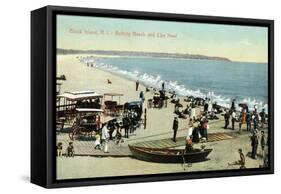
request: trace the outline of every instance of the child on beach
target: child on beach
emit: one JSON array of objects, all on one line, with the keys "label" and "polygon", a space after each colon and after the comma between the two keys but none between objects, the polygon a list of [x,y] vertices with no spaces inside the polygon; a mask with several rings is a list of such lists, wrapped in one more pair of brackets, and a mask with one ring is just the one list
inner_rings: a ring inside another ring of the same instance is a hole
[{"label": "child on beach", "polygon": [[61,142],[59,142],[57,146],[57,156],[60,157],[62,156],[62,153],[63,147]]},{"label": "child on beach", "polygon": [[101,139],[99,134],[98,133],[95,137],[95,149],[101,149]]},{"label": "child on beach", "polygon": [[69,146],[67,148],[67,157],[74,157],[74,147],[72,142],[69,142]]},{"label": "child on beach", "polygon": [[245,157],[243,153],[241,147],[239,150],[238,148],[239,157],[240,155],[240,160],[236,161],[233,163],[228,163],[229,166],[236,165],[240,165],[240,169],[246,169],[245,162]]}]

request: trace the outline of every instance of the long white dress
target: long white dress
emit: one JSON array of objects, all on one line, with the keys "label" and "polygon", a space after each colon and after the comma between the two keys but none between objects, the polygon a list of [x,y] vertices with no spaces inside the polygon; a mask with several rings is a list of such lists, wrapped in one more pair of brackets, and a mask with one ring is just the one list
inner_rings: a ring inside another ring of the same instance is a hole
[{"label": "long white dress", "polygon": [[186,140],[189,140],[191,135],[192,135],[193,131],[193,127],[189,127],[187,135]]},{"label": "long white dress", "polygon": [[104,152],[107,153],[108,151],[108,141],[109,135],[107,125],[105,125],[102,129],[102,139],[104,142]]}]

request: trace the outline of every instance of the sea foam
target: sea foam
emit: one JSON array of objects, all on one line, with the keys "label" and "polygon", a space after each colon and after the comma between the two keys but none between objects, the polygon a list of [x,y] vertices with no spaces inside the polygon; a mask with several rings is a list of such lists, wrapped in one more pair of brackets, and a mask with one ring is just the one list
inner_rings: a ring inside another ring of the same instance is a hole
[{"label": "sea foam", "polygon": [[[126,78],[133,81],[138,81],[146,87],[154,88],[158,90],[162,90],[162,83],[165,82],[165,90],[172,92],[174,91],[177,95],[182,96],[191,96],[204,98],[206,97],[210,99],[212,103],[216,102],[219,105],[223,107],[229,108],[233,99],[229,97],[227,97],[222,94],[217,94],[213,91],[204,92],[200,90],[194,90],[188,89],[188,87],[184,85],[179,84],[176,80],[163,80],[160,75],[153,75],[146,73],[141,73],[137,71],[128,71],[117,67],[110,64],[106,64],[98,61],[91,57],[80,59],[80,62],[87,64],[88,63],[93,63],[96,68],[113,73]],[[239,103],[246,103],[251,111],[253,110],[255,104],[258,108],[258,112],[265,108],[265,112],[268,112],[268,104],[257,100],[253,98],[246,97],[242,99],[236,99],[236,105],[238,110],[240,109],[238,106]]]}]

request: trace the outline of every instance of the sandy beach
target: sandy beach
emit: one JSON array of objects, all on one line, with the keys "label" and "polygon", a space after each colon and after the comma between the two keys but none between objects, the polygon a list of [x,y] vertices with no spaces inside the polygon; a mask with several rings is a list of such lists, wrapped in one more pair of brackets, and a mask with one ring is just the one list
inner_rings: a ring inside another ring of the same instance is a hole
[{"label": "sandy beach", "polygon": [[[79,156],[72,158],[64,158],[66,157],[57,158],[57,179],[86,178],[93,177],[118,176],[163,173],[200,171],[213,170],[239,169],[239,165],[234,165],[230,166],[227,164],[239,160],[238,148],[241,148],[246,158],[246,168],[257,168],[264,163],[260,156],[255,161],[246,155],[251,151],[250,133],[245,131],[246,126],[244,124],[242,127],[243,132],[230,139],[214,142],[204,143],[207,147],[214,149],[208,157],[210,160],[189,165],[184,169],[182,164],[165,164],[146,162],[127,157],[114,158],[112,157],[97,157]],[[153,97],[154,91],[145,92],[145,88],[141,83],[137,92],[135,88],[135,82],[105,71],[93,67],[89,67],[85,64],[79,62],[76,55],[57,55],[57,75],[65,75],[67,80],[62,84],[60,94],[67,91],[90,90],[102,94],[111,92],[125,94],[120,98],[120,103],[123,104],[126,102],[139,100],[139,95],[140,91],[144,92],[145,98],[144,107],[147,107],[147,100]],[[172,127],[174,115],[174,104],[168,100],[167,108],[153,108],[147,109],[147,126],[144,130],[142,126],[133,133],[128,140],[125,138],[122,146],[139,142],[167,138],[172,138],[173,132]],[[210,121],[210,128],[208,133],[223,132],[234,132],[229,129],[223,129],[224,123],[223,115],[219,115],[219,120]],[[179,130],[177,136],[186,136],[187,133],[188,119],[179,119]],[[186,104],[180,96],[180,101],[185,108]],[[196,109],[197,115],[203,107]],[[102,119],[105,121],[111,118],[106,116]],[[236,132],[238,132],[238,123],[235,124]],[[262,152],[259,144],[258,153]],[[106,83],[109,78],[112,84]],[[195,147],[200,147],[202,144],[196,144]]]}]

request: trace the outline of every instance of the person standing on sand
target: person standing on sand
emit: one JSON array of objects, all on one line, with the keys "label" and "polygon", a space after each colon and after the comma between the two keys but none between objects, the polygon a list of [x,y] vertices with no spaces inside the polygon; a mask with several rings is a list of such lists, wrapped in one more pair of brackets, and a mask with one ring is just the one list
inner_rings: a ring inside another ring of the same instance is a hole
[{"label": "person standing on sand", "polygon": [[142,90],[139,95],[140,100],[142,103],[143,104],[145,100],[144,94]]},{"label": "person standing on sand", "polygon": [[257,104],[255,104],[254,107],[254,113],[257,114]]},{"label": "person standing on sand", "polygon": [[163,80],[162,85],[162,89],[164,92],[165,88],[165,82]]},{"label": "person standing on sand", "polygon": [[224,114],[225,124],[224,129],[227,129],[228,128],[230,116],[230,112],[228,111]]},{"label": "person standing on sand", "polygon": [[241,113],[239,119],[239,133],[241,133],[242,125],[246,123],[246,109],[242,108]]},{"label": "person standing on sand", "polygon": [[252,150],[251,157],[254,159],[256,159],[258,144],[258,140],[257,131],[254,131],[252,136],[251,137],[251,142]]},{"label": "person standing on sand", "polygon": [[139,80],[137,80],[136,83],[136,91],[138,91],[139,85]]},{"label": "person standing on sand", "polygon": [[191,106],[190,114],[189,117],[193,119],[193,122],[194,120],[195,122],[196,112],[195,108]]},{"label": "person standing on sand", "polygon": [[188,124],[188,131],[186,139],[188,140],[190,137],[191,135],[192,137],[193,129],[193,120],[194,119],[190,118]]},{"label": "person standing on sand", "polygon": [[261,118],[261,128],[264,128],[264,126],[266,119],[265,109],[262,109],[262,113],[261,111],[260,114],[259,114]]},{"label": "person standing on sand", "polygon": [[247,126],[247,131],[250,131],[251,129],[251,116],[250,112],[247,112],[246,118]]},{"label": "person standing on sand", "polygon": [[246,108],[245,110],[243,107],[242,112],[241,118],[242,116],[241,121],[241,123],[244,124],[246,123],[246,113],[247,115]]},{"label": "person standing on sand", "polygon": [[208,110],[209,105],[206,99],[204,106],[204,112],[207,116]]},{"label": "person standing on sand", "polygon": [[259,119],[257,114],[254,114],[253,121],[254,129],[255,131],[258,127],[258,123]]},{"label": "person standing on sand", "polygon": [[108,153],[108,151],[109,153],[108,148],[109,134],[107,126],[108,125],[106,122],[105,124],[102,128],[102,135],[101,140],[102,138],[102,143],[104,146],[104,153]]},{"label": "person standing on sand", "polygon": [[178,121],[177,117],[175,117],[173,123],[173,132],[174,130],[173,137],[173,141],[176,142],[176,138],[178,127]]},{"label": "person standing on sand", "polygon": [[264,149],[266,144],[265,140],[265,136],[264,131],[261,131],[261,154],[263,158],[264,156]]},{"label": "person standing on sand", "polygon": [[123,117],[123,119],[122,120],[125,131],[125,138],[129,138],[129,131],[130,125],[130,121],[128,117]]},{"label": "person standing on sand", "polygon": [[235,111],[235,99],[232,100],[231,109],[233,111]]},{"label": "person standing on sand", "polygon": [[232,119],[231,118],[232,124],[232,130],[235,130],[235,126],[236,116],[235,110],[233,110],[231,115]]}]

